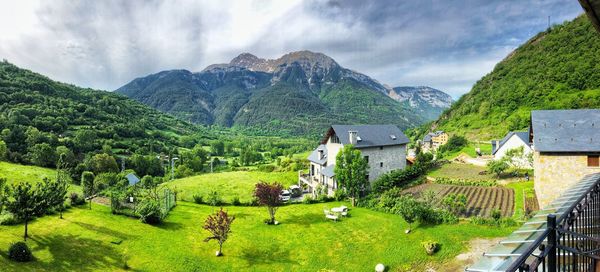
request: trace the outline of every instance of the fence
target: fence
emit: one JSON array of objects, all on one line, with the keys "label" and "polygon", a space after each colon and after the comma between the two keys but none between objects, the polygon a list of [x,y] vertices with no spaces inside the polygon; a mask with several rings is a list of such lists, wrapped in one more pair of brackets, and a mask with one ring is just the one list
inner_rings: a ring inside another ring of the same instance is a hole
[{"label": "fence", "polygon": [[176,206],[176,196],[174,192],[173,192],[169,189],[165,189],[161,200],[161,209],[164,215],[166,216],[171,209]]}]

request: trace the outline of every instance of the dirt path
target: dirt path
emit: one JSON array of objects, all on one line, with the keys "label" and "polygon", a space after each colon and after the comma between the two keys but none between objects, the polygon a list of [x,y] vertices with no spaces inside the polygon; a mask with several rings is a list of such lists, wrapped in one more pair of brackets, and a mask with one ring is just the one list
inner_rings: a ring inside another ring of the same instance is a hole
[{"label": "dirt path", "polygon": [[448,263],[444,263],[441,267],[432,267],[425,270],[428,272],[436,272],[449,271],[447,272],[463,271],[467,266],[471,265],[477,261],[481,257],[485,251],[489,250],[492,246],[500,242],[504,237],[491,239],[475,238],[469,242],[469,251],[458,255],[454,260]]}]

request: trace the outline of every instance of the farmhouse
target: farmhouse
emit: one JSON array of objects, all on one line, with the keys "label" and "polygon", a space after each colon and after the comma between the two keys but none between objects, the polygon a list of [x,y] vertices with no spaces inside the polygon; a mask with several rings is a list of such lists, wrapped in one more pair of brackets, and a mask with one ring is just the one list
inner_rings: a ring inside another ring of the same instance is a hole
[{"label": "farmhouse", "polygon": [[431,152],[436,150],[442,145],[446,144],[449,138],[447,133],[443,131],[437,131],[435,132],[431,132],[425,135],[421,143],[421,149],[425,152]]},{"label": "farmhouse", "polygon": [[360,151],[369,164],[369,173],[368,178],[369,182],[374,181],[379,176],[392,170],[401,169],[406,168],[406,146],[409,140],[396,125],[332,125],[326,133],[320,144],[308,157],[310,164],[308,174],[299,174],[299,181],[307,185],[313,194],[320,188],[330,196],[338,187],[334,175],[334,169],[336,162],[336,155],[342,149],[344,145],[352,145]]},{"label": "farmhouse", "polygon": [[506,155],[507,151],[519,148],[523,148],[523,154],[522,158],[517,159],[514,161],[520,165],[517,166],[524,168],[530,168],[529,164],[526,158],[532,152],[531,145],[529,139],[529,131],[524,131],[522,132],[509,132],[504,138],[500,140],[496,140],[492,141],[492,154],[495,160],[502,159]]},{"label": "farmhouse", "polygon": [[533,143],[534,159],[534,185],[540,207],[545,207],[564,192],[568,188],[588,174],[600,172],[599,156],[600,152],[600,109],[584,109],[582,110],[539,110],[531,112],[530,139]]}]

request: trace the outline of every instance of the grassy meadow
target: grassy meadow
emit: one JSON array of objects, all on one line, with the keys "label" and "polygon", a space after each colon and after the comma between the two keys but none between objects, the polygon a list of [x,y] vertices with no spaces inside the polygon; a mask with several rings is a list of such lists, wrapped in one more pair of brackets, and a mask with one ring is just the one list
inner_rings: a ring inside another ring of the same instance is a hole
[{"label": "grassy meadow", "polygon": [[202,195],[205,199],[213,191],[217,191],[224,201],[229,202],[235,197],[239,197],[240,201],[248,203],[252,200],[252,194],[255,184],[260,181],[271,182],[278,182],[287,187],[298,182],[298,176],[297,172],[290,171],[286,172],[274,172],[244,171],[234,171],[230,172],[224,172],[208,174],[204,174],[178,179],[168,182],[165,186],[178,191],[178,199],[192,201],[194,195]]},{"label": "grassy meadow", "polygon": [[[508,235],[512,230],[461,223],[455,225],[419,226],[410,234],[404,234],[407,225],[399,216],[381,213],[361,208],[351,209],[349,217],[337,222],[325,220],[322,210],[349,203],[298,204],[281,207],[277,212],[278,226],[267,226],[262,221],[268,216],[265,207],[224,207],[235,217],[230,238],[224,245],[224,257],[213,256],[218,247],[216,242],[202,242],[208,233],[200,228],[206,216],[215,211],[217,207],[181,202],[169,215],[163,224],[156,226],[146,225],[133,218],[111,214],[108,207],[94,205],[92,210],[75,207],[70,209],[62,220],[55,216],[46,216],[31,223],[28,244],[32,249],[36,260],[29,263],[18,263],[7,260],[6,251],[10,243],[21,240],[23,226],[0,226],[0,266],[3,271],[122,271],[126,268],[132,271],[364,271],[372,271],[376,263],[384,263],[393,271],[421,270],[430,266],[445,266],[453,263],[454,256],[467,250],[468,241],[477,237],[496,237]],[[420,243],[426,240],[433,240],[441,243],[441,250],[433,256],[428,256]]]},{"label": "grassy meadow", "polygon": [[[52,169],[35,166],[23,165],[0,161],[0,178],[7,178],[8,184],[12,184],[22,182],[28,182],[34,184],[39,181],[41,181],[45,178],[54,179],[56,178],[56,170]],[[71,184],[69,188],[69,192],[81,192],[81,187],[76,185]]]}]

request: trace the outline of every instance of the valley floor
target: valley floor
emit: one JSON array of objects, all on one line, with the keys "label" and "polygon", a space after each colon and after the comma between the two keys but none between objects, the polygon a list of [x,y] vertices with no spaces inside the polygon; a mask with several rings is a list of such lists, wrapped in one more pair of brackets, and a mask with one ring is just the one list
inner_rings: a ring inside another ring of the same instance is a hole
[{"label": "valley floor", "polygon": [[[439,267],[439,271],[444,271],[443,264],[453,262],[455,256],[468,250],[469,241],[475,238],[487,238],[505,236],[512,230],[461,223],[453,225],[419,226],[410,234],[404,234],[407,225],[399,216],[381,213],[361,208],[354,208],[350,210],[351,217],[335,222],[326,221],[322,211],[345,203],[299,204],[281,207],[276,215],[281,225],[275,226],[264,225],[263,221],[268,215],[265,207],[224,207],[236,217],[230,238],[224,245],[224,257],[216,258],[214,254],[218,247],[215,241],[207,243],[202,241],[208,235],[201,227],[206,216],[215,211],[216,207],[181,202],[173,210],[162,225],[154,226],[143,224],[135,219],[111,214],[108,207],[94,205],[92,210],[82,207],[71,208],[62,220],[55,216],[47,216],[36,220],[29,226],[31,238],[27,242],[32,249],[36,260],[25,264],[9,261],[5,251],[11,243],[22,239],[23,226],[0,226],[0,267],[5,271],[119,271],[127,269],[134,271],[371,271],[377,263],[383,263],[393,271],[423,270],[430,266]],[[425,239],[441,242],[441,250],[433,256],[427,256],[421,244]]]}]

